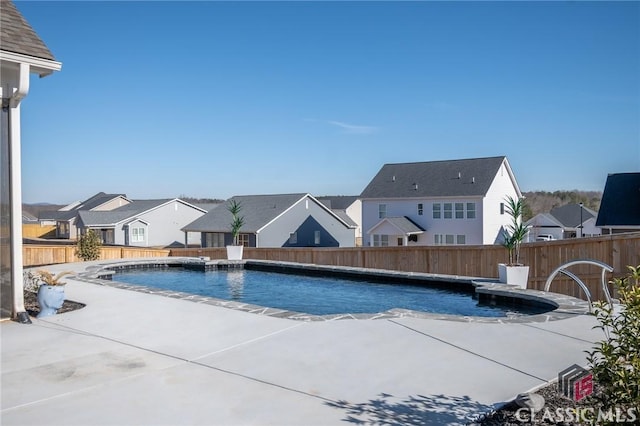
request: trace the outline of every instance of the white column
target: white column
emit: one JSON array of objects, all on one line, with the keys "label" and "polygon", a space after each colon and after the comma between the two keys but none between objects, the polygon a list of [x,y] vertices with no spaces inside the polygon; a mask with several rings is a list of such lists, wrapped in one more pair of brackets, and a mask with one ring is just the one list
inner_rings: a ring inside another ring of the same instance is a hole
[{"label": "white column", "polygon": [[9,147],[10,201],[10,219],[13,296],[13,309],[12,316],[23,322],[30,322],[24,306],[23,265],[22,238],[22,205],[21,182],[21,160],[20,101],[27,95],[29,88],[29,74],[30,68],[28,64],[21,63],[19,67],[18,86],[11,97],[8,120],[9,124]]}]

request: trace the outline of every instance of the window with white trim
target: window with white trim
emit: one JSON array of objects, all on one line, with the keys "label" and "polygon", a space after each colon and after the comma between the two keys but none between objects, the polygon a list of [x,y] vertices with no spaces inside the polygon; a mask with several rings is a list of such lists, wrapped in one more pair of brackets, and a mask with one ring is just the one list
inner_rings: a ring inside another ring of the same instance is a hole
[{"label": "window with white trim", "polygon": [[466,203],[466,211],[467,219],[475,219],[476,217],[476,203]]},{"label": "window with white trim", "polygon": [[453,212],[452,214],[452,207],[453,209],[452,203],[444,203],[444,219],[452,219]]},{"label": "window with white trim", "polygon": [[297,244],[297,232],[292,232],[291,234],[290,232],[289,243],[290,244]]},{"label": "window with white trim", "polygon": [[314,243],[315,245],[319,245],[321,242],[321,232],[319,231],[314,231]]},{"label": "window with white trim", "polygon": [[379,209],[378,214],[380,219],[387,217],[387,205],[385,204],[379,204]]},{"label": "window with white trim", "polygon": [[140,227],[133,227],[135,228],[131,228],[131,242],[133,243],[137,243],[144,242],[145,240],[145,229]]},{"label": "window with white trim", "polygon": [[245,247],[249,247],[249,234],[239,234],[238,237],[238,245],[244,246]]},{"label": "window with white trim", "polygon": [[388,246],[388,235],[384,235],[374,234],[373,237],[373,245],[376,247],[384,247]]},{"label": "window with white trim", "polygon": [[439,203],[434,203],[432,208],[433,214],[433,219],[440,219],[441,217],[441,204]]},{"label": "window with white trim", "polygon": [[464,219],[464,203],[455,203],[455,218],[458,219]]},{"label": "window with white trim", "polygon": [[417,208],[417,214],[421,216],[422,214],[423,216],[423,205],[422,203],[418,203]]},{"label": "window with white trim", "polygon": [[205,247],[225,247],[224,234],[225,233],[206,233],[205,236]]},{"label": "window with white trim", "polygon": [[447,235],[439,234],[434,234],[434,245],[462,245],[466,244],[466,235],[459,235],[445,234]]}]

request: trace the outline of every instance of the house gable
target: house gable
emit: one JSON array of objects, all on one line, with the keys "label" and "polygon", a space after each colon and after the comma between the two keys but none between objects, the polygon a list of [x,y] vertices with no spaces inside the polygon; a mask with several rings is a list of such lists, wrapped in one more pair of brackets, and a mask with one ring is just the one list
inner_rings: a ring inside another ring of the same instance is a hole
[{"label": "house gable", "polygon": [[226,207],[234,200],[241,205],[241,215],[244,219],[244,224],[240,231],[241,234],[251,234],[250,241],[254,241],[260,247],[281,247],[290,236],[310,215],[342,245],[355,245],[355,239],[351,238],[348,243],[344,243],[349,237],[344,235],[353,235],[356,225],[337,214],[309,194],[298,193],[292,194],[234,196],[223,205],[218,207],[192,222],[181,229],[186,232],[199,232],[207,234],[226,234],[230,233],[231,214]]},{"label": "house gable", "polygon": [[[283,233],[282,237],[286,238],[281,247],[339,247],[340,245],[339,241],[320,223],[312,216],[310,215],[295,229],[287,235]],[[295,235],[295,239],[290,238],[293,233]]]},{"label": "house gable", "polygon": [[[277,247],[285,245],[291,234],[298,229],[304,232],[296,246],[328,247],[346,246],[350,247],[355,245],[355,233],[356,225],[349,223],[326,206],[309,194],[305,194],[281,213],[263,226],[257,232],[257,242],[260,247]],[[314,236],[317,231],[318,242],[314,237],[312,244],[310,234],[313,230]]]}]

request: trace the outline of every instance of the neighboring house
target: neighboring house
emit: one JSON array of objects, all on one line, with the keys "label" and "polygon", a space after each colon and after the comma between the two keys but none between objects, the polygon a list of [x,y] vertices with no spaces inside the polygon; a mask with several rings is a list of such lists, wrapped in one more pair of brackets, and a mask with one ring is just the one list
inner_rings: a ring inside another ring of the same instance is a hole
[{"label": "neighboring house", "polygon": [[78,214],[77,227],[83,235],[90,229],[100,234],[103,244],[109,244],[144,247],[158,247],[190,245],[199,245],[200,241],[196,235],[186,242],[181,228],[205,214],[205,210],[177,198],[175,199],[147,200],[134,200],[121,207],[111,210],[80,210]]},{"label": "neighboring house", "polygon": [[25,224],[39,224],[39,221],[37,217],[30,213],[24,210],[22,210],[22,223]]},{"label": "neighboring house", "polygon": [[599,210],[596,222],[596,226],[602,230],[602,234],[610,234],[626,232],[635,232],[640,231],[640,173],[618,173],[608,175]]},{"label": "neighboring house", "polygon": [[376,246],[494,244],[503,242],[503,231],[510,221],[509,215],[505,212],[505,204],[508,196],[519,199],[522,195],[506,156],[445,161],[385,164],[361,194],[362,212],[363,246]]},{"label": "neighboring house", "polygon": [[[0,96],[2,100],[0,119],[0,249],[2,255],[0,259],[0,318],[5,319],[11,317],[23,323],[31,323],[24,307],[22,242],[22,224],[20,219],[22,215],[21,168],[20,154],[22,150],[21,143],[21,102],[28,94],[31,73],[43,78],[61,69],[61,63],[56,61],[54,56],[16,7],[12,1],[2,0],[0,4]],[[41,125],[34,122],[33,126]]]},{"label": "neighboring house", "polygon": [[233,200],[241,204],[240,216],[244,217],[244,223],[239,236],[240,243],[246,247],[355,247],[355,230],[358,225],[335,213],[324,204],[309,194],[292,194],[236,196],[183,228],[184,233],[200,233],[202,247],[224,247],[233,243],[230,228],[232,217],[226,206]]},{"label": "neighboring house", "polygon": [[84,201],[74,203],[60,210],[51,212],[43,212],[40,216],[41,224],[46,221],[55,220],[57,229],[55,237],[65,239],[77,239],[80,233],[76,225],[79,211],[110,211],[131,203],[125,194],[107,194],[100,192]]},{"label": "neighboring house", "polygon": [[362,203],[358,196],[323,196],[321,197],[316,197],[316,199],[324,204],[336,214],[348,222],[356,226],[355,235],[356,246],[362,246]]},{"label": "neighboring house", "polygon": [[530,242],[536,241],[539,236],[545,235],[550,235],[557,240],[569,238],[598,236],[601,235],[601,230],[595,226],[597,212],[586,207],[574,203],[554,208],[548,213],[541,213],[535,216],[525,223],[530,228],[529,237]]}]

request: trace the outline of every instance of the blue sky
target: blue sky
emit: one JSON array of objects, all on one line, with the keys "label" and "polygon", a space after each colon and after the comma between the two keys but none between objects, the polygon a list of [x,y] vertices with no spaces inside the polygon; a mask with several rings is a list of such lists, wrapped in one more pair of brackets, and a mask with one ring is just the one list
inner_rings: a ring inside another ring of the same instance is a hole
[{"label": "blue sky", "polygon": [[507,155],[522,190],[602,190],[608,173],[640,171],[640,2],[332,2],[48,2],[16,1],[18,8],[62,64],[62,71],[43,79],[32,77],[30,93],[22,105],[23,201],[65,203],[87,198],[97,192],[124,193],[135,199],[187,196],[226,198],[235,195],[305,192],[317,195],[358,195],[384,164]]}]

